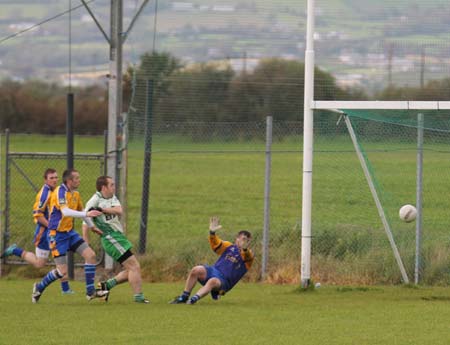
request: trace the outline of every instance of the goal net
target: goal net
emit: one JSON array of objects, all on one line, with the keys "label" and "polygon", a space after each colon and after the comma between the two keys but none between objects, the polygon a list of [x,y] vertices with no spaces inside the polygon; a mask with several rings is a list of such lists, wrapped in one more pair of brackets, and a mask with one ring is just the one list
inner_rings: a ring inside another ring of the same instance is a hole
[{"label": "goal net", "polygon": [[[364,283],[413,281],[419,275],[421,283],[446,283],[445,273],[449,263],[446,253],[448,249],[448,231],[450,220],[445,215],[450,203],[445,192],[450,189],[450,181],[447,176],[450,165],[450,118],[448,110],[422,110],[349,109],[338,112],[315,110],[315,133],[312,222],[313,226],[312,251],[312,276],[314,280]],[[419,205],[419,216],[415,222],[405,223],[399,219],[399,208],[405,204]]]}]

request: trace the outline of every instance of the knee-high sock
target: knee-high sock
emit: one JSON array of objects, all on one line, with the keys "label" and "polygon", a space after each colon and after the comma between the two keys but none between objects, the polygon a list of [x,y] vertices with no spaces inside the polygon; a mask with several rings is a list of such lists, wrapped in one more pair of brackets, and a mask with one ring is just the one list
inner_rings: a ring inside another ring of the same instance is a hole
[{"label": "knee-high sock", "polygon": [[86,294],[88,295],[92,295],[95,291],[94,280],[95,282],[95,272],[96,268],[95,264],[85,264],[84,267],[85,272],[86,290]]},{"label": "knee-high sock", "polygon": [[37,288],[40,292],[44,291],[46,287],[56,280],[62,278],[62,276],[57,269],[54,269],[47,273],[47,275],[37,284]]}]

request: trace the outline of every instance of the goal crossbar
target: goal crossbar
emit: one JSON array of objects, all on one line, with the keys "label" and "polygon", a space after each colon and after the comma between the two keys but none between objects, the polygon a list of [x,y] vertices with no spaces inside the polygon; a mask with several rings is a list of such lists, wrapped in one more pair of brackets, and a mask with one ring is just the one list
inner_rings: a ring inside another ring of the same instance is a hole
[{"label": "goal crossbar", "polygon": [[322,101],[318,100],[316,101],[312,101],[310,105],[311,109],[329,109],[327,110],[336,109],[381,109],[404,110],[450,110],[450,101]]}]

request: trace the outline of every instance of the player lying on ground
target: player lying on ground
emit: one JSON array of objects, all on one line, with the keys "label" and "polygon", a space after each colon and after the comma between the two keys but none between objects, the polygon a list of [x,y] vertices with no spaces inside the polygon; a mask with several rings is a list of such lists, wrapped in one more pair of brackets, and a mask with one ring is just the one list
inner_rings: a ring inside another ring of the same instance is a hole
[{"label": "player lying on ground", "polygon": [[[58,175],[56,170],[52,168],[47,168],[44,173],[44,184],[37,194],[33,208],[33,217],[36,225],[33,243],[35,247],[35,253],[27,251],[22,248],[18,247],[15,243],[8,247],[0,257],[3,258],[12,255],[18,256],[32,265],[37,268],[41,268],[45,266],[48,261],[50,251],[48,239],[48,231],[49,205],[51,194],[56,187],[58,182]],[[61,288],[63,294],[72,294],[74,293],[71,289],[66,276],[61,279]]]},{"label": "player lying on ground", "polygon": [[[133,289],[134,295],[134,301],[140,303],[149,303],[142,292],[142,283],[140,265],[137,259],[131,250],[133,246],[128,240],[123,233],[123,228],[118,217],[122,215],[122,208],[118,199],[115,195],[115,184],[111,177],[107,176],[100,176],[96,182],[96,187],[97,191],[86,204],[86,210],[98,210],[103,213],[92,219],[96,227],[102,231],[101,240],[102,246],[107,254],[124,267],[124,270],[120,272],[113,278],[99,283],[99,289],[108,291],[117,285],[128,281]],[[88,231],[88,226],[83,223],[83,238],[89,244]]]},{"label": "player lying on ground", "polygon": [[[248,248],[251,238],[251,233],[245,230],[239,231],[235,240],[234,244],[230,242],[221,240],[216,234],[217,230],[222,229],[217,216],[210,219],[210,230],[209,239],[210,245],[213,251],[220,256],[213,266],[204,265],[196,266],[192,269],[187,279],[183,293],[170,302],[172,304],[180,304],[185,303],[190,304],[194,304],[200,299],[209,293],[211,293],[212,298],[216,300],[234,287],[250,268],[253,262],[254,258],[252,251]],[[195,295],[189,298],[192,290],[198,280],[202,286]]]}]

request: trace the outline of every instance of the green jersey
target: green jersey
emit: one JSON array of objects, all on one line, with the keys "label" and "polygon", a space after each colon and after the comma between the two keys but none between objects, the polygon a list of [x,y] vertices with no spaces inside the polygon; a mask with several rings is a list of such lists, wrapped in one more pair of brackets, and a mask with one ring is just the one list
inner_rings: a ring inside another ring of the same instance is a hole
[{"label": "green jersey", "polygon": [[[123,233],[123,228],[121,224],[118,216],[113,214],[103,214],[93,219],[94,223],[103,231],[106,232],[116,231],[122,233]],[[87,203],[85,209],[88,210],[92,207],[109,208],[121,206],[120,202],[116,196],[109,198],[104,198],[100,192],[96,192]],[[102,226],[101,228],[97,225],[105,224],[109,226]]]}]

